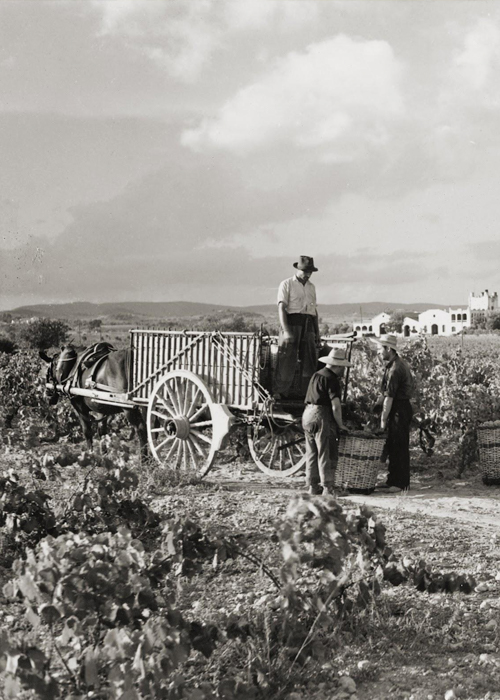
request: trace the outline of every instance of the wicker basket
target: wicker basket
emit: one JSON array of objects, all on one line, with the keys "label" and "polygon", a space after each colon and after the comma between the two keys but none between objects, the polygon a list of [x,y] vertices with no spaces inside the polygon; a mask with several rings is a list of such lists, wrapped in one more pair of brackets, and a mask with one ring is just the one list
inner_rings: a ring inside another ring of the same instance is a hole
[{"label": "wicker basket", "polygon": [[479,451],[483,482],[488,485],[496,485],[500,484],[500,421],[482,423],[477,430]]},{"label": "wicker basket", "polygon": [[366,434],[360,435],[349,434],[339,438],[339,458],[335,476],[335,487],[344,488],[354,491],[365,493],[371,493],[375,488],[380,460],[385,442],[385,437]]}]

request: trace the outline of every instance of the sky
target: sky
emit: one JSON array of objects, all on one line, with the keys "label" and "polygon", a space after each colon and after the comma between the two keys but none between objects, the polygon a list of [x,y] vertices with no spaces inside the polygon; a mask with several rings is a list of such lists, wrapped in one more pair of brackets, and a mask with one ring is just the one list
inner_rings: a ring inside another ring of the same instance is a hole
[{"label": "sky", "polygon": [[466,0],[1,0],[0,15],[0,309],[29,304],[77,301],[194,301],[241,306],[274,303],[279,282],[293,274],[299,255],[313,256],[318,270],[313,276],[319,304],[375,301],[466,305],[469,291],[500,291],[500,3]]}]

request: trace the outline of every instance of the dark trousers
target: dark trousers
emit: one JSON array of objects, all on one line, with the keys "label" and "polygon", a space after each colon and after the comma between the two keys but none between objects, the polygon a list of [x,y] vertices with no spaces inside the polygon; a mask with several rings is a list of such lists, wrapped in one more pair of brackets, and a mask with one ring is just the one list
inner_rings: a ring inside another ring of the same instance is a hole
[{"label": "dark trousers", "polygon": [[314,487],[320,485],[324,487],[333,487],[338,458],[338,433],[331,406],[306,405],[302,419],[302,426],[304,430],[306,441],[306,485]]},{"label": "dark trousers", "polygon": [[310,379],[317,369],[317,358],[316,339],[313,316],[305,314],[289,314],[288,318],[292,339],[285,339],[280,329],[278,344],[278,358],[275,373],[273,391],[286,397],[290,391],[298,364],[300,361],[301,375],[300,396],[305,396]]},{"label": "dark trousers", "polygon": [[394,400],[389,416],[387,425],[388,431],[387,441],[386,445],[388,454],[388,473],[387,484],[390,486],[395,486],[402,489],[408,489],[410,484],[410,459],[409,448],[410,426],[413,414],[413,410],[409,400]]}]

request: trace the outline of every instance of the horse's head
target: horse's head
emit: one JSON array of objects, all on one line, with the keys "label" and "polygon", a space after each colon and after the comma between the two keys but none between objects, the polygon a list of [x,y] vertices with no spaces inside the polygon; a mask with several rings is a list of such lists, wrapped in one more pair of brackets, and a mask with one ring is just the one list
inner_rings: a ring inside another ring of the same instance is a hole
[{"label": "horse's head", "polygon": [[44,351],[40,351],[39,355],[47,364],[46,385],[47,383],[47,395],[49,399],[49,403],[54,406],[57,402],[59,397],[59,392],[56,386],[63,383],[68,377],[75,364],[77,357],[77,352],[73,345],[69,345],[62,348],[60,353],[56,353],[53,357],[48,356]]}]

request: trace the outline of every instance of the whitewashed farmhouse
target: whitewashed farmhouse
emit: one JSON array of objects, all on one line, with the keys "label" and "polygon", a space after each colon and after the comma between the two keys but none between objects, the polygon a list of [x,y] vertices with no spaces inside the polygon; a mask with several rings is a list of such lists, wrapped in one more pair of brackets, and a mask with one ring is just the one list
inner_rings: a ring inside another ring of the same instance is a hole
[{"label": "whitewashed farmhouse", "polygon": [[[402,326],[402,336],[409,337],[418,334],[449,336],[459,333],[471,326],[473,322],[484,318],[490,314],[498,311],[498,296],[496,292],[491,294],[486,290],[478,294],[471,292],[469,296],[469,305],[465,307],[451,307],[447,309],[429,309],[420,313],[408,313],[404,318]],[[373,335],[378,337],[387,332],[387,326],[392,316],[386,312],[382,312],[370,320],[353,322],[353,329],[358,336]]]},{"label": "whitewashed farmhouse", "polygon": [[[450,308],[448,310],[438,309],[429,309],[419,314],[418,319],[418,323],[420,327],[420,332],[431,335],[440,335],[449,336],[460,332],[465,328],[471,326],[470,313],[468,308]],[[403,334],[406,335],[404,327]]]},{"label": "whitewashed farmhouse", "polygon": [[379,336],[386,333],[386,325],[389,321],[391,317],[389,313],[385,312],[382,312],[370,320],[364,322],[360,321],[353,323],[353,330],[356,331],[358,336],[371,335]]}]

